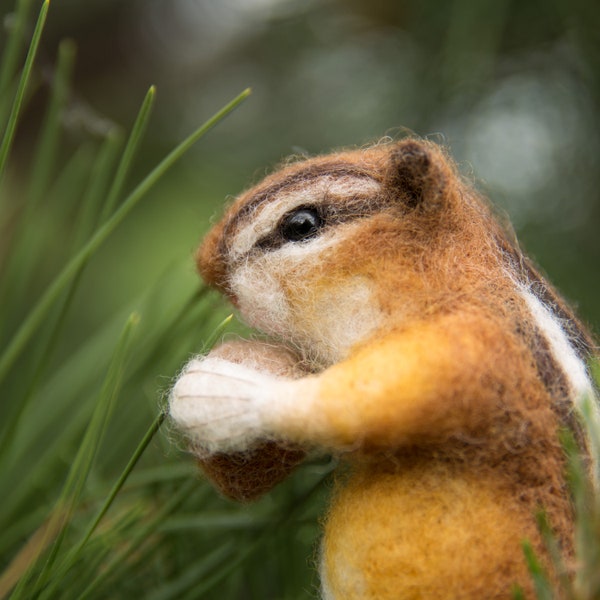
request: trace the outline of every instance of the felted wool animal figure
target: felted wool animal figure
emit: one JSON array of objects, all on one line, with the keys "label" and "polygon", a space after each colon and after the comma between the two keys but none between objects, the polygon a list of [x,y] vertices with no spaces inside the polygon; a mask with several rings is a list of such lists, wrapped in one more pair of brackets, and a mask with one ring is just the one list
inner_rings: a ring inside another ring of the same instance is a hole
[{"label": "felted wool animal figure", "polygon": [[340,456],[340,467],[324,529],[321,552],[322,595],[326,600],[509,599],[516,583],[531,597],[532,587],[520,544],[527,538],[544,561],[546,554],[535,523],[535,511],[545,510],[567,557],[573,548],[573,509],[564,476],[565,462],[558,435],[560,427],[571,428],[584,452],[588,446],[574,412],[581,396],[594,393],[585,365],[593,343],[563,301],[534,269],[476,191],[462,179],[448,155],[434,143],[410,139],[288,164],[239,197],[209,234],[196,255],[203,280],[220,290],[237,308],[247,322],[273,340],[226,343],[206,356],[192,359],[175,384],[170,397],[170,415],[215,483],[228,496],[244,500],[259,496],[286,476],[307,452],[322,451]]}]

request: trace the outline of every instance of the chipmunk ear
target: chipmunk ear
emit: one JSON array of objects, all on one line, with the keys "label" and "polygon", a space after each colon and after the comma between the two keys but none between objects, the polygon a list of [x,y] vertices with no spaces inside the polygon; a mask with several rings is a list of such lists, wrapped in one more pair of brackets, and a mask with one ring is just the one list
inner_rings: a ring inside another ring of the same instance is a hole
[{"label": "chipmunk ear", "polygon": [[385,184],[395,198],[401,201],[407,208],[414,209],[425,206],[432,208],[439,204],[442,199],[444,179],[442,172],[437,166],[435,153],[427,143],[416,140],[407,140],[398,144],[391,149],[385,180]]}]

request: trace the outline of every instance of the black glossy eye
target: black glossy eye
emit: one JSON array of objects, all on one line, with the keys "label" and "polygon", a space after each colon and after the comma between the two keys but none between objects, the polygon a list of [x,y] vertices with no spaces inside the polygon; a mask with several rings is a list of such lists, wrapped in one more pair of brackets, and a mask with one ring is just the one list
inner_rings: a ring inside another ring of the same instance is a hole
[{"label": "black glossy eye", "polygon": [[323,221],[316,210],[311,208],[300,208],[290,213],[284,217],[280,225],[280,233],[285,240],[294,242],[308,239],[316,235],[319,230],[323,225]]}]

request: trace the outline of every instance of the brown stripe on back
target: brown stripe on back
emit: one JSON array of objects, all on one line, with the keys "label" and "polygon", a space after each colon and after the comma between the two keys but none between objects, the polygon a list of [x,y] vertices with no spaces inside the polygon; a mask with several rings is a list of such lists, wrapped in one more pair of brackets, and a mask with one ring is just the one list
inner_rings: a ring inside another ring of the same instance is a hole
[{"label": "brown stripe on back", "polygon": [[528,282],[531,282],[531,288],[533,292],[544,305],[550,308],[551,311],[560,321],[561,326],[580,357],[584,360],[589,359],[593,353],[595,346],[592,337],[567,304],[556,291],[541,275],[528,259],[525,259],[523,266]]},{"label": "brown stripe on back", "polygon": [[525,284],[532,292],[552,313],[560,322],[562,328],[579,357],[585,362],[593,355],[596,346],[591,335],[584,326],[577,318],[572,310],[556,291],[539,272],[517,246],[505,237],[496,236],[496,239],[511,269],[517,276],[520,282]]},{"label": "brown stripe on back", "polygon": [[570,390],[566,374],[554,357],[545,336],[536,328],[529,337],[529,342],[536,364],[538,375],[553,398],[552,409],[557,416],[561,425],[568,428],[572,433],[579,448],[584,452],[588,452],[584,430],[576,413],[570,395]]},{"label": "brown stripe on back", "polygon": [[[585,363],[594,354],[594,344],[592,338],[565,302],[556,291],[543,277],[516,245],[506,238],[497,236],[497,241],[511,269],[517,276],[550,311],[558,319],[579,359]],[[522,323],[517,325],[517,331],[525,340],[532,352],[538,375],[553,399],[552,410],[557,416],[560,423],[571,431],[579,447],[586,456],[589,452],[584,430],[574,409],[566,373],[554,357],[547,339],[541,330],[533,324],[526,325]]]}]

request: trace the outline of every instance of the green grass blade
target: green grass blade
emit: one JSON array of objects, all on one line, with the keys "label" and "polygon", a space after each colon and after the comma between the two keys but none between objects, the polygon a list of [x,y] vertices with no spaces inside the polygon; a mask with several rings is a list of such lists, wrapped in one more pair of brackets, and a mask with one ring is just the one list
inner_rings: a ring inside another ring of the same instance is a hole
[{"label": "green grass blade", "polygon": [[600,488],[600,416],[596,405],[597,401],[591,394],[587,394],[582,400],[579,406],[582,420],[589,440],[590,448],[589,448],[593,466],[595,467],[595,471],[592,475],[592,483],[596,488]]},{"label": "green grass blade", "polygon": [[259,516],[252,514],[224,511],[206,510],[200,513],[189,515],[180,515],[169,519],[161,528],[161,532],[180,532],[184,531],[191,532],[195,530],[202,531],[206,531],[210,530],[231,532],[234,531],[258,531],[262,530],[270,524],[271,520],[270,516]]},{"label": "green grass blade", "polygon": [[[19,430],[20,421],[28,406],[35,394],[39,383],[42,379],[58,341],[80,281],[83,270],[83,265],[79,272],[75,275],[71,284],[65,294],[65,299],[46,340],[38,344],[40,348],[33,362],[37,363],[26,391],[17,404],[12,413],[8,415],[0,431],[0,462],[5,458],[10,458],[13,453],[7,452]],[[88,237],[93,229],[94,221],[98,214],[98,208],[115,158],[121,142],[121,138],[118,131],[114,130],[109,133],[96,157],[92,169],[87,191],[82,202],[82,217],[76,227],[75,238],[75,245],[76,249]],[[12,285],[5,286],[13,293],[16,286]],[[14,264],[21,264],[21,260],[15,260]],[[9,273],[2,283],[10,279]],[[21,297],[17,292],[16,297]]]},{"label": "green grass blade", "polygon": [[85,192],[93,166],[97,160],[96,144],[88,140],[75,149],[71,156],[65,160],[48,191],[48,203],[70,213]]},{"label": "green grass blade", "polygon": [[592,375],[597,385],[600,386],[600,359],[593,359],[591,362],[590,368],[592,373]]},{"label": "green grass blade", "polygon": [[250,90],[246,89],[209,119],[194,132],[172,150],[136,188],[127,198],[116,214],[120,214],[123,211],[129,212],[128,203],[135,203],[152,188],[161,177],[195,144],[209,131],[228,115],[251,94]]},{"label": "green grass blade", "polygon": [[9,104],[7,100],[8,96],[9,87],[16,72],[21,52],[25,26],[28,21],[32,0],[20,0],[17,4],[17,8],[14,18],[14,25],[9,35],[6,46],[4,50],[0,67],[0,129],[4,129],[6,116]]},{"label": "green grass blade", "polygon": [[552,566],[557,579],[557,583],[560,587],[560,592],[559,597],[564,600],[574,600],[574,595],[572,589],[570,576],[561,552],[561,547],[553,531],[546,512],[541,511],[536,516],[537,524],[545,546],[550,557]]},{"label": "green grass blade", "polygon": [[82,541],[78,547],[79,552],[87,542],[114,501],[116,497],[151,441],[159,430],[166,418],[166,412],[161,411],[151,425],[137,447],[121,475],[113,487],[100,511],[88,529]]},{"label": "green grass blade", "polygon": [[523,551],[530,574],[533,580],[537,600],[554,600],[552,586],[530,543],[525,541],[523,544]]},{"label": "green grass blade", "polygon": [[114,501],[116,497],[137,463],[153,438],[160,428],[166,417],[166,412],[161,412],[153,422],[142,439],[118,480],[113,487],[100,510],[89,526],[81,540],[67,556],[60,566],[56,569],[53,575],[53,582],[44,593],[44,597],[52,597],[52,593],[60,583],[65,575],[73,566],[80,557],[83,550],[106,513]]},{"label": "green grass blade", "polygon": [[14,305],[20,303],[23,293],[33,276],[37,254],[30,249],[34,246],[34,233],[27,228],[37,205],[47,192],[55,162],[61,129],[60,115],[63,108],[69,87],[74,62],[75,48],[73,42],[64,42],[60,44],[56,72],[53,83],[51,96],[33,161],[29,187],[27,192],[24,210],[11,237],[11,246],[5,273],[0,282],[0,304],[3,314],[8,315],[13,313]]},{"label": "green grass blade", "polygon": [[233,318],[233,314],[229,314],[221,323],[220,322],[204,344],[202,349],[201,354],[207,353],[213,346],[232,320]]},{"label": "green grass blade", "polygon": [[[32,569],[42,554],[46,549],[48,544],[59,532],[50,530],[51,523],[47,520],[32,533],[28,532],[28,541],[21,548],[19,552],[4,569],[0,577],[0,598],[6,598],[14,587],[11,598],[27,597],[24,590],[32,574]],[[54,523],[59,522],[54,519]]]},{"label": "green grass blade", "polygon": [[[17,544],[20,540],[27,539],[31,532],[37,530],[47,516],[47,509],[43,506],[42,506],[12,521],[8,526],[3,529],[1,538],[3,546],[0,550],[0,555],[9,556],[5,549]],[[0,583],[0,598],[3,597],[2,585]]]},{"label": "green grass blade", "polygon": [[[36,391],[38,383],[41,381],[54,349],[57,344],[72,302],[78,287],[85,265],[85,263],[76,274],[66,292],[64,301],[46,342],[40,345],[44,348],[39,354],[38,364],[26,392],[19,402],[13,418],[8,418],[3,430],[4,434],[0,438],[0,460],[4,455],[7,448],[19,429],[19,421]],[[82,216],[76,228],[75,239],[75,245],[76,249],[88,238],[94,226],[94,220],[98,213],[98,209],[113,162],[121,142],[121,137],[115,129],[108,134],[94,162],[87,190],[82,202]],[[9,287],[14,290],[14,286]]]},{"label": "green grass blade", "polygon": [[64,324],[78,283],[80,278],[76,276],[66,297],[53,326],[46,340],[40,344],[42,350],[38,353],[35,361],[37,363],[25,392],[20,398],[12,413],[7,416],[6,421],[0,431],[0,465],[7,459],[13,458],[13,453],[9,451],[14,440],[19,431],[21,420],[36,392],[39,384],[42,380],[59,338],[60,332]]},{"label": "green grass blade", "polygon": [[36,55],[46,19],[49,5],[49,0],[45,0],[40,11],[29,49],[18,86],[17,91],[8,120],[3,139],[0,145],[0,181],[2,180],[7,160],[12,144],[26,88],[29,81],[34,60]]},{"label": "green grass blade", "polygon": [[86,190],[83,197],[77,219],[74,240],[75,249],[81,248],[99,224],[99,216],[102,211],[102,206],[105,201],[109,182],[113,172],[113,168],[123,141],[123,136],[119,128],[113,128],[107,135],[97,154]]},{"label": "green grass blade", "polygon": [[525,594],[523,590],[520,586],[515,586],[512,591],[512,599],[515,600],[526,600],[526,598]]},{"label": "green grass blade", "polygon": [[563,444],[567,453],[569,481],[574,500],[576,518],[575,537],[576,559],[577,568],[573,585],[575,592],[574,597],[589,599],[600,597],[600,572],[598,568],[600,561],[600,497],[598,464],[600,451],[600,426],[596,409],[594,405],[595,399],[589,395],[582,400],[579,407],[581,420],[588,437],[593,470],[581,454],[572,435],[564,435]]},{"label": "green grass blade", "polygon": [[[77,202],[84,193],[97,154],[93,143],[85,142],[75,150],[62,167],[47,194],[47,204],[56,207],[55,214],[62,212],[62,218],[64,222],[74,213]],[[8,341],[15,330],[20,324],[20,319],[14,318],[11,310],[17,309],[21,313],[25,299],[14,295],[10,286],[6,285],[6,281],[13,277],[8,271],[18,267],[18,263],[14,259],[13,253],[11,249],[5,255],[5,263],[0,265],[0,291],[0,307],[0,312],[4,317],[0,322],[0,348],[5,348]],[[31,240],[35,247],[29,249],[32,255],[40,257],[44,247],[36,236]],[[79,232],[79,226],[75,225],[74,230]],[[12,245],[9,237],[8,248]],[[38,270],[40,265],[35,265]]]},{"label": "green grass blade", "polygon": [[207,554],[200,556],[198,560],[192,561],[188,567],[174,580],[166,583],[153,593],[148,596],[147,600],[181,600],[181,594],[188,590],[197,586],[216,568],[220,565],[232,559],[236,551],[236,545],[230,540],[218,546],[213,550]]},{"label": "green grass blade", "polygon": [[77,559],[78,555],[89,540],[113,502],[147,447],[162,425],[166,417],[166,412],[160,412],[149,428],[137,447],[125,468],[109,494],[105,502],[86,532],[83,538],[76,548],[72,558],[73,562]]},{"label": "green grass blade", "polygon": [[306,505],[312,496],[320,490],[330,473],[328,471],[323,474],[286,508],[281,515],[273,519],[253,541],[248,543],[236,553],[235,558],[225,562],[208,577],[186,595],[180,596],[180,600],[192,600],[199,598],[217,585],[231,574],[252,555],[261,548],[264,543],[273,536],[273,534],[287,523],[291,522]]},{"label": "green grass blade", "polygon": [[86,245],[74,256],[41,297],[12,339],[0,357],[0,383],[4,380],[11,368],[43,321],[56,300],[75,275],[114,230],[152,187],[193,145],[249,96],[250,90],[246,90],[219,111],[173,150],[162,160],[130,194],[116,212],[96,232]]},{"label": "green grass blade", "polygon": [[[138,527],[127,545],[115,552],[108,563],[104,565],[96,578],[92,580],[80,595],[80,600],[88,598],[113,577],[120,569],[131,568],[131,565],[127,566],[126,559],[138,551],[141,546],[158,528],[163,521],[185,500],[190,496],[198,485],[195,480],[189,480],[179,488],[177,492],[171,497],[149,522]],[[140,552],[136,557],[138,561],[142,561],[146,553]]]},{"label": "green grass blade", "polygon": [[124,371],[124,365],[129,348],[133,331],[139,320],[138,316],[133,314],[127,322],[116,348],[92,416],[79,449],[72,463],[60,496],[50,518],[48,527],[49,537],[56,535],[55,540],[45,539],[40,545],[40,557],[48,544],[52,543],[50,552],[33,588],[27,590],[29,578],[37,561],[33,561],[28,572],[21,580],[14,594],[14,598],[37,597],[52,576],[52,568],[60,550],[69,521],[82,494],[96,454],[120,389]]},{"label": "green grass blade", "polygon": [[[198,290],[193,293],[186,302],[182,303],[176,314],[167,322],[163,328],[148,339],[148,343],[144,347],[145,351],[139,352],[137,356],[139,362],[135,367],[136,370],[147,369],[148,365],[156,364],[162,361],[165,354],[169,352],[170,343],[175,339],[179,348],[181,348],[181,341],[186,332],[192,325],[195,311],[201,303],[205,300],[208,290],[207,286],[201,286]],[[199,352],[195,347],[191,349],[194,353]]]},{"label": "green grass blade", "polygon": [[156,90],[153,85],[149,90],[143,102],[134,125],[115,175],[112,185],[108,193],[103,209],[101,217],[101,222],[105,220],[113,213],[132,163],[134,157],[145,132],[154,100]]},{"label": "green grass blade", "polygon": [[69,40],[63,40],[59,46],[56,70],[54,75],[51,94],[39,141],[36,147],[36,152],[33,162],[31,171],[34,175],[31,179],[28,195],[27,209],[31,211],[41,199],[47,191],[54,167],[61,130],[61,114],[68,96],[74,66],[76,50],[75,44]]},{"label": "green grass blade", "polygon": [[[109,320],[98,331],[79,346],[75,347],[59,368],[43,380],[43,388],[37,387],[46,405],[52,407],[52,417],[39,421],[37,427],[31,429],[31,419],[22,421],[22,430],[30,429],[22,434],[31,440],[37,440],[58,427],[62,427],[62,434],[59,439],[50,437],[44,444],[44,453],[32,462],[30,443],[19,444],[17,440],[3,456],[0,452],[0,489],[4,486],[11,491],[3,500],[3,510],[0,514],[0,529],[12,520],[11,515],[18,513],[18,507],[26,501],[26,490],[30,488],[28,481],[19,477],[19,472],[26,468],[31,478],[39,483],[47,472],[52,470],[52,456],[60,453],[61,439],[69,439],[81,429],[89,418],[89,410],[76,399],[85,391],[80,382],[93,378],[97,370],[97,363],[90,360],[90,356],[105,356],[112,346],[111,341],[119,330],[126,315],[134,309],[146,315],[143,336],[129,365],[128,378],[134,381],[144,377],[144,372],[171,372],[179,367],[180,359],[174,358],[172,366],[165,366],[163,357],[185,354],[187,345],[183,341],[195,323],[206,320],[198,312],[205,297],[206,287],[188,297],[184,296],[167,305],[162,298],[163,291],[170,288],[170,282],[175,274],[171,268],[168,273],[169,279],[160,278],[152,288],[133,303],[131,308]],[[13,437],[13,433],[5,427],[13,421],[6,420],[3,436]],[[42,342],[43,356],[50,350],[47,343]],[[150,305],[159,300],[160,313]],[[159,316],[165,319],[157,329],[153,327],[159,320]],[[56,389],[54,395],[47,397],[47,389]],[[155,400],[150,411],[155,412]],[[20,401],[15,404],[20,410]],[[205,304],[205,310],[211,310]]]}]

